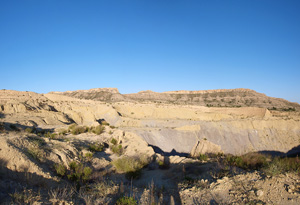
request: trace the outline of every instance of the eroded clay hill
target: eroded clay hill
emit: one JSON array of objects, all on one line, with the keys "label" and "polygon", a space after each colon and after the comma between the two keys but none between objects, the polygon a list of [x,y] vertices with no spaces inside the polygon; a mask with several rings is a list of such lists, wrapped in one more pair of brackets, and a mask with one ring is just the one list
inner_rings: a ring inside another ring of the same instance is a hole
[{"label": "eroded clay hill", "polygon": [[[27,126],[37,126],[47,128],[57,128],[67,126],[73,123],[90,126],[99,124],[103,120],[123,130],[134,133],[141,137],[158,152],[188,154],[193,150],[198,152],[219,152],[239,154],[255,151],[277,152],[286,153],[299,145],[300,141],[300,116],[298,110],[299,104],[291,103],[285,100],[270,98],[253,91],[244,89],[232,90],[206,91],[192,92],[184,91],[163,93],[158,95],[190,95],[226,95],[230,93],[236,94],[236,99],[242,94],[248,96],[265,96],[261,99],[271,99],[270,107],[278,106],[276,110],[263,107],[224,107],[209,107],[200,105],[160,103],[149,101],[150,97],[145,102],[134,101],[132,95],[129,102],[124,99],[131,95],[122,95],[115,89],[91,89],[93,90],[62,93],[39,94],[31,92],[23,92],[4,90],[0,91],[0,109],[2,117],[1,121],[8,123],[15,123]],[[107,102],[106,94],[102,96],[105,101],[86,100],[77,98],[87,98],[85,94],[91,98],[95,99],[103,93],[109,93],[118,101],[124,98],[122,102]],[[142,92],[133,96],[143,96]],[[76,98],[65,96],[74,94]],[[145,92],[149,97],[151,92]],[[215,146],[221,148],[216,151]]]},{"label": "eroded clay hill", "polygon": [[[299,105],[280,99],[271,98],[250,90],[230,90],[190,92],[185,91],[162,93],[157,94],[150,91],[127,95],[122,95],[115,89],[94,89],[86,91],[41,94],[0,89],[0,203],[18,203],[22,204],[35,202],[61,204],[115,204],[120,197],[134,195],[140,204],[249,204],[253,203],[270,204],[299,204],[300,198],[299,159],[294,158],[294,164],[290,165],[290,158],[286,158],[288,168],[292,167],[295,172],[289,173],[281,170],[278,175],[277,159],[266,158],[267,169],[260,168],[255,172],[246,172],[247,168],[230,162],[225,154],[241,155],[246,153],[259,152],[288,156],[299,154],[300,134],[300,120]],[[217,100],[225,104],[214,106],[205,104],[203,96],[210,98],[215,94]],[[227,93],[233,93],[233,98],[238,99],[238,104],[228,103]],[[121,166],[130,162],[137,165],[133,171]],[[200,156],[208,157],[207,153],[214,153],[215,159],[201,159]],[[244,103],[243,99],[255,99],[251,106]],[[25,201],[26,197],[18,200],[18,196],[30,196],[30,201]],[[41,196],[37,195],[38,190],[33,190],[42,187]],[[197,95],[203,99],[196,102]],[[261,155],[254,153],[257,160]],[[195,158],[186,158],[187,154]],[[70,186],[77,184],[77,189]]]}]

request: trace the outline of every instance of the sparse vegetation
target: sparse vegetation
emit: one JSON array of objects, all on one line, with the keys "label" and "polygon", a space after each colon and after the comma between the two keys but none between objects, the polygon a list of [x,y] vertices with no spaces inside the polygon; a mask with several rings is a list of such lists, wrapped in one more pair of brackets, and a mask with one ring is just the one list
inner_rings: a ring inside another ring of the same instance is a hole
[{"label": "sparse vegetation", "polygon": [[225,161],[223,161],[224,165],[227,166],[233,166],[241,168],[245,170],[251,171],[252,170],[260,170],[264,173],[268,175],[273,176],[278,174],[282,174],[288,172],[293,172],[300,173],[300,161],[298,157],[292,158],[282,157],[284,158],[278,157],[273,157],[266,155],[258,153],[249,153],[244,155],[240,156],[229,155],[225,156]]},{"label": "sparse vegetation", "polygon": [[208,157],[206,154],[200,154],[198,158],[199,160],[203,161],[207,161]]},{"label": "sparse vegetation", "polygon": [[30,136],[29,135],[28,140],[31,142],[36,146],[40,147],[46,145],[46,143],[44,139],[38,136]]},{"label": "sparse vegetation", "polygon": [[278,157],[274,157],[272,161],[267,164],[262,170],[268,175],[274,176],[275,175],[288,172],[295,172],[300,174],[300,161],[298,157],[293,158],[289,158],[285,157],[283,158]]},{"label": "sparse vegetation", "polygon": [[117,200],[116,205],[137,205],[137,201],[133,198],[135,197],[131,197],[123,196],[121,197]]},{"label": "sparse vegetation", "polygon": [[74,135],[78,135],[84,133],[86,133],[88,130],[88,128],[84,126],[75,126],[74,128],[70,130],[70,133]]},{"label": "sparse vegetation", "polygon": [[68,132],[68,130],[66,129],[60,129],[59,131],[59,135],[66,135]]},{"label": "sparse vegetation", "polygon": [[65,176],[66,172],[66,168],[63,164],[59,163],[61,164],[55,164],[54,167],[57,175],[62,177]]},{"label": "sparse vegetation", "polygon": [[117,145],[117,140],[114,138],[112,138],[110,142],[114,145]]},{"label": "sparse vegetation", "polygon": [[112,152],[120,156],[121,155],[123,154],[123,148],[121,144],[117,145],[112,145],[111,148]]},{"label": "sparse vegetation", "polygon": [[47,138],[54,139],[54,140],[58,139],[58,135],[55,133],[48,132],[43,135]]},{"label": "sparse vegetation", "polygon": [[247,170],[257,169],[263,167],[267,162],[267,158],[265,155],[257,153],[250,153],[240,156],[227,155],[225,159],[225,163],[229,165],[234,166]]},{"label": "sparse vegetation", "polygon": [[89,167],[84,166],[82,163],[78,163],[74,161],[70,163],[69,166],[70,168],[68,176],[67,174],[68,179],[74,182],[86,182],[90,177],[92,173],[92,169]]},{"label": "sparse vegetation", "polygon": [[[89,127],[85,126],[79,126],[75,124],[71,124],[73,125],[69,126],[68,131],[69,132],[74,135],[78,135],[83,133],[90,132],[98,135],[102,134],[105,130],[105,127],[101,125]],[[65,134],[65,131],[64,132]]]},{"label": "sparse vegetation", "polygon": [[89,150],[92,152],[99,152],[104,151],[104,147],[105,148],[103,143],[93,143],[89,145]]},{"label": "sparse vegetation", "polygon": [[38,147],[32,146],[31,146],[27,148],[26,151],[27,155],[32,158],[38,161],[39,162],[43,162],[45,159],[45,154],[43,150]]},{"label": "sparse vegetation", "polygon": [[87,160],[91,160],[93,157],[93,153],[89,152],[87,152],[86,154],[85,152],[85,157]]},{"label": "sparse vegetation", "polygon": [[98,135],[102,134],[105,130],[105,127],[101,125],[98,125],[98,126],[90,128],[91,132],[92,132]]},{"label": "sparse vegetation", "polygon": [[164,159],[162,160],[158,160],[157,162],[159,166],[160,169],[169,169],[170,167],[170,163],[168,157],[164,157]]},{"label": "sparse vegetation", "polygon": [[29,127],[25,129],[25,132],[29,133],[33,133],[34,131],[34,129]]},{"label": "sparse vegetation", "polygon": [[38,202],[41,198],[40,193],[37,193],[35,192],[31,189],[25,189],[21,192],[15,192],[12,194],[10,194],[11,198],[13,203],[20,204],[32,204]]},{"label": "sparse vegetation", "polygon": [[149,164],[149,160],[146,156],[142,156],[138,157],[139,156],[133,157],[129,157],[125,156],[125,157],[120,158],[113,161],[112,163],[118,172],[122,173],[126,173],[126,177],[130,179],[133,178],[133,179],[138,178],[141,176],[141,169],[148,164]]}]

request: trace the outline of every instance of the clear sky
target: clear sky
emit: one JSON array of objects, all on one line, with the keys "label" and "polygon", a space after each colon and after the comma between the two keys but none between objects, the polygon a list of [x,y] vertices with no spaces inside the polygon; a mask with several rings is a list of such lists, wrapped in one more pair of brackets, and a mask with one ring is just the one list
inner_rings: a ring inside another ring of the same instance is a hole
[{"label": "clear sky", "polygon": [[71,90],[107,87],[117,87],[121,93],[132,93],[144,90],[152,90],[158,92],[176,90],[195,90],[241,88],[249,88],[267,94],[268,96],[284,98],[288,100],[300,102],[300,0],[154,0],[12,0],[0,0],[0,89],[9,89],[42,93]]}]

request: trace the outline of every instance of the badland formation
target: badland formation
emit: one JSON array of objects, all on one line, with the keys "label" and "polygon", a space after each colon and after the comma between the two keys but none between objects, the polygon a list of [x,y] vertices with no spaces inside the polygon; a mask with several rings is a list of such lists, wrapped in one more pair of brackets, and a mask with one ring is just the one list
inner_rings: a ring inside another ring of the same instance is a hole
[{"label": "badland formation", "polygon": [[94,204],[246,204],[300,204],[300,161],[298,157],[300,150],[300,105],[283,99],[270,97],[249,89],[228,89],[197,91],[174,91],[158,93],[151,91],[143,91],[133,94],[120,94],[116,88],[97,88],[97,89],[57,92],[42,94],[9,90],[0,90],[0,194],[1,204],[13,203]]}]

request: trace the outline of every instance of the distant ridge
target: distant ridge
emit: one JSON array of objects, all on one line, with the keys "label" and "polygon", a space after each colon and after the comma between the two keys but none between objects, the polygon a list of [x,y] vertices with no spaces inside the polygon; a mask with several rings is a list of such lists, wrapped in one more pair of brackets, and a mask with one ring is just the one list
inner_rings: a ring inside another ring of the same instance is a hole
[{"label": "distant ridge", "polygon": [[199,94],[210,93],[227,92],[237,92],[235,91],[242,92],[255,92],[254,90],[242,88],[238,88],[236,89],[221,89],[207,90],[191,91],[182,90],[178,91],[170,91],[164,92],[162,93],[175,94]]},{"label": "distant ridge", "polygon": [[130,94],[120,94],[117,88],[93,88],[95,89],[60,92],[51,92],[51,93],[69,96],[81,99],[85,99],[109,102],[119,102],[123,101],[130,102],[149,102],[160,103],[177,104],[198,105],[210,107],[261,107],[276,110],[291,111],[296,110],[300,110],[300,105],[297,103],[290,102],[284,99],[269,97],[263,94],[250,89],[241,88],[233,89],[200,90],[198,91],[185,91],[185,90],[161,92],[155,92],[148,90]]}]

